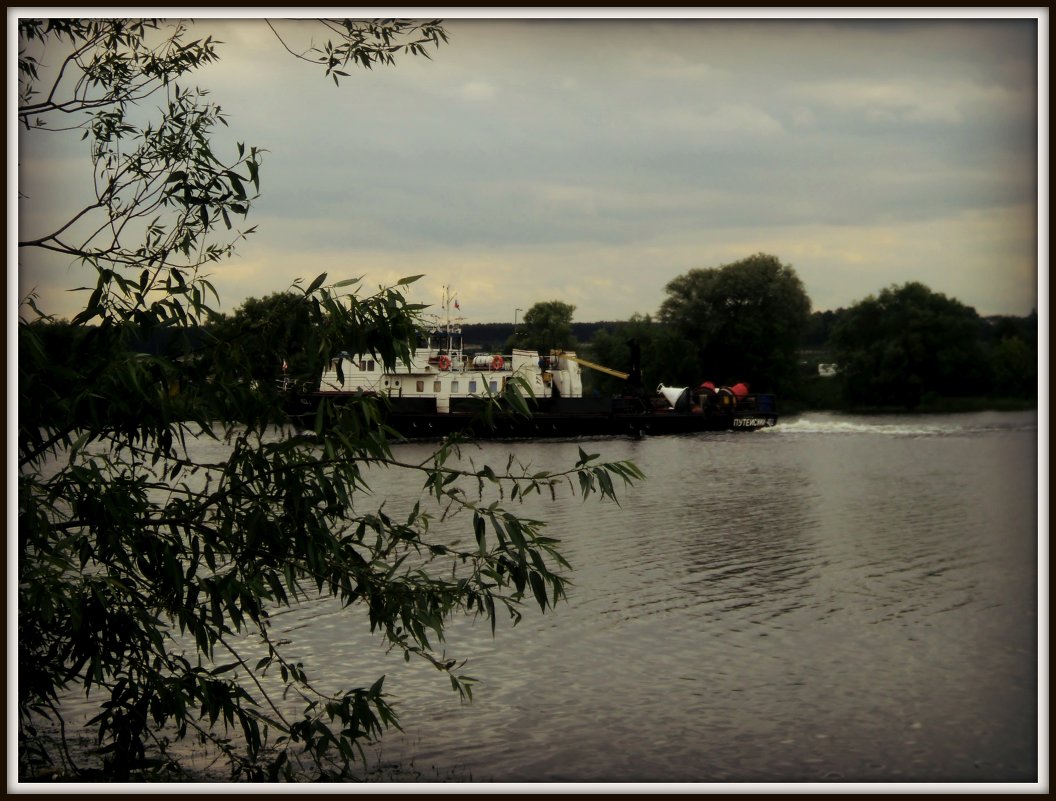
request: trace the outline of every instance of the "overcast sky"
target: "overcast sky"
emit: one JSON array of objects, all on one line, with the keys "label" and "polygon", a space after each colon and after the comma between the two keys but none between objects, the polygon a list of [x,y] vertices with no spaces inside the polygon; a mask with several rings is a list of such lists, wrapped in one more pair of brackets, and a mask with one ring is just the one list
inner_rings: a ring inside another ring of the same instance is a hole
[{"label": "overcast sky", "polygon": [[[964,11],[982,17],[799,19],[660,19],[478,18],[486,9],[445,14],[448,39],[428,60],[404,56],[394,68],[358,69],[337,88],[321,71],[289,57],[261,19],[201,20],[195,27],[222,40],[219,63],[201,71],[198,80],[230,116],[230,139],[265,148],[260,198],[248,218],[259,230],[211,274],[226,309],[326,271],[332,280],[362,275],[368,288],[424,272],[414,299],[437,304],[444,283],[453,287],[467,322],[506,322],[538,301],[559,300],[576,305],[576,321],[614,320],[658,311],[667,282],[693,268],[722,266],[763,251],[796,269],[817,311],[848,306],[891,285],[917,280],[986,314],[1027,314],[1038,306],[1039,174],[1048,170],[1048,11]],[[20,140],[19,183],[37,191],[73,191],[87,155]],[[84,283],[83,268],[33,261],[19,253],[19,297],[36,287],[45,308],[70,316],[86,299],[61,290]],[[306,44],[311,23],[283,22],[280,32]],[[1041,184],[1044,266],[1047,271],[1048,181]],[[1039,167],[1039,56],[1042,81],[1042,159]],[[20,208],[22,235],[35,220],[33,209]]]}]

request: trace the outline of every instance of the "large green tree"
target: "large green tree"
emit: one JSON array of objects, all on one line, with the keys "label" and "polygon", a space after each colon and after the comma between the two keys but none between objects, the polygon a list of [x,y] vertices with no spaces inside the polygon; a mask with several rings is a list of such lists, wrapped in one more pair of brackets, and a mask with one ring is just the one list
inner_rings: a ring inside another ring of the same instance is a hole
[{"label": "large green tree", "polygon": [[682,337],[695,345],[700,378],[722,384],[746,379],[756,391],[779,391],[793,386],[796,376],[797,352],[803,332],[809,320],[811,303],[802,283],[792,267],[781,263],[774,255],[756,254],[740,261],[714,268],[695,269],[672,280],[665,288],[667,295],[658,312],[659,321],[671,324]]},{"label": "large green tree", "polygon": [[523,319],[515,332],[507,342],[506,351],[515,347],[538,351],[542,355],[556,349],[573,351],[576,347],[576,341],[572,332],[572,321],[576,306],[560,301],[553,300],[533,304],[525,313]]},{"label": "large green tree", "polygon": [[1037,377],[1037,354],[1036,341],[1029,342],[1018,336],[1004,337],[989,349],[989,362],[993,384],[991,391],[995,394],[1028,398],[1036,397],[1038,388]]},{"label": "large green tree", "polygon": [[[332,597],[348,608],[348,619],[380,634],[398,653],[437,668],[463,696],[472,689],[460,663],[440,651],[446,621],[456,613],[516,619],[525,600],[547,609],[563,596],[565,561],[541,522],[521,517],[511,505],[527,494],[570,486],[586,495],[614,496],[613,477],[640,478],[632,464],[605,464],[585,453],[564,472],[534,476],[511,458],[500,470],[466,461],[455,442],[444,443],[422,464],[399,460],[370,397],[338,408],[323,404],[312,432],[286,427],[280,400],[248,380],[235,345],[255,332],[240,326],[202,337],[202,325],[215,314],[213,290],[201,269],[231,253],[259,185],[260,151],[237,144],[225,158],[215,135],[221,112],[194,83],[194,69],[219,57],[212,38],[191,39],[187,24],[141,20],[19,20],[19,121],[28,135],[83,135],[95,173],[94,198],[68,220],[54,220],[20,242],[20,259],[40,250],[71,258],[87,291],[83,310],[60,332],[33,296],[24,299],[18,329],[17,711],[19,774],[115,779],[179,775],[180,761],[165,743],[188,738],[224,757],[234,778],[349,777],[360,746],[397,720],[381,678],[369,686],[323,690],[270,627],[275,611]],[[403,295],[408,279],[367,296],[347,293],[355,280],[331,282],[322,274],[306,285],[297,282],[283,301],[316,330],[316,369],[336,347],[357,347],[392,367],[406,357],[421,310]],[[445,40],[439,23],[335,21],[322,23],[331,41],[307,56],[336,79],[350,63],[371,67]],[[398,509],[368,492],[367,471],[376,465],[419,473],[423,497]],[[91,753],[69,750],[64,701],[70,693],[94,707]],[[462,537],[439,531],[440,518],[461,527]],[[142,348],[164,329],[164,347]]]},{"label": "large green tree", "polygon": [[[282,375],[300,383],[319,378],[314,373],[318,365],[321,328],[316,315],[300,294],[289,292],[275,292],[263,298],[248,298],[230,314],[215,316],[207,325],[208,336],[225,345],[213,351],[214,357],[221,359],[232,375],[247,381],[255,381],[260,385],[271,385]],[[351,332],[332,332],[332,337],[339,342],[351,340],[355,333]]]},{"label": "large green tree", "polygon": [[983,395],[991,384],[988,363],[980,342],[980,322],[975,310],[918,282],[910,282],[903,285],[890,287],[855,304],[845,311],[833,329],[830,341],[849,402],[858,405],[893,405],[912,408],[919,404],[925,393],[954,396]]},{"label": "large green tree", "polygon": [[1025,317],[1014,317],[1003,315],[989,317],[982,321],[982,341],[989,357],[993,383],[992,392],[999,396],[1037,397],[1038,388],[1038,345],[1037,316],[1036,311]]}]

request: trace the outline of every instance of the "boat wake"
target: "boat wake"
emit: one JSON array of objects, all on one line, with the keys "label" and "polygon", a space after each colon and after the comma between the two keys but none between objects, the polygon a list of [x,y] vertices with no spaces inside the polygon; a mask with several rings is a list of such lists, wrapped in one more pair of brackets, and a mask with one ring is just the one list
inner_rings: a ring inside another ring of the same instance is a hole
[{"label": "boat wake", "polygon": [[898,417],[877,415],[844,415],[833,413],[813,413],[784,419],[778,426],[761,432],[771,435],[865,435],[901,437],[932,437],[955,436],[995,431],[1037,431],[1037,417],[1035,413],[1014,413],[984,412],[979,413]]}]

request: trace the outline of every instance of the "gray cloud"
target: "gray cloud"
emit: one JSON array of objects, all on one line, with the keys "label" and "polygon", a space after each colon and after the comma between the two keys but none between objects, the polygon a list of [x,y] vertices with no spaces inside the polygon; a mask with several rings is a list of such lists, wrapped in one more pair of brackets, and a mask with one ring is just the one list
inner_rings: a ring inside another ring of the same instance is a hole
[{"label": "gray cloud", "polygon": [[[845,305],[894,282],[918,279],[985,312],[1026,313],[1037,304],[1036,242],[1028,238],[1037,217],[1037,21],[1022,20],[534,20],[452,20],[447,25],[451,40],[428,60],[403,60],[396,68],[354,73],[339,89],[308,66],[291,62],[259,20],[201,23],[221,32],[223,60],[201,76],[231,116],[233,137],[267,148],[261,198],[250,220],[261,227],[221,282],[229,307],[269,286],[279,289],[299,265],[360,266],[379,282],[402,269],[463,285],[463,308],[474,309],[468,288],[478,292],[475,320],[507,319],[510,309],[553,297],[547,290],[579,297],[577,319],[612,319],[656,311],[666,282],[693,266],[717,266],[765,249],[797,267],[818,309]],[[289,22],[283,31],[303,38],[310,24]],[[35,152],[23,170],[43,169],[44,157]]]}]

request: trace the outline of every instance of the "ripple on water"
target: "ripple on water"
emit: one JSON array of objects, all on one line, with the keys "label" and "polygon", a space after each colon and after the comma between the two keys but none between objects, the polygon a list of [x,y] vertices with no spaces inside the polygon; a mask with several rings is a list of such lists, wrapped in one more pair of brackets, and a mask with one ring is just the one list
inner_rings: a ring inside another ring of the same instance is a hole
[{"label": "ripple on water", "polygon": [[[598,443],[587,448],[611,459],[634,459],[649,480],[620,492],[620,507],[562,495],[557,503],[533,498],[522,510],[547,521],[574,567],[568,602],[544,617],[528,605],[520,625],[491,627],[466,619],[453,620],[443,647],[455,658],[470,658],[466,673],[479,678],[472,705],[460,705],[440,673],[386,657],[358,614],[314,603],[272,620],[322,683],[364,685],[383,673],[408,731],[382,740],[384,758],[433,775],[470,775],[474,781],[1023,781],[1037,774],[1037,556],[1036,417],[842,418],[809,415],[754,434],[716,434]],[[543,470],[576,461],[580,443],[518,444],[517,456]],[[385,483],[393,508],[418,500],[420,486]],[[474,450],[477,461],[505,464],[506,445]],[[436,536],[465,536],[461,521]]]}]

